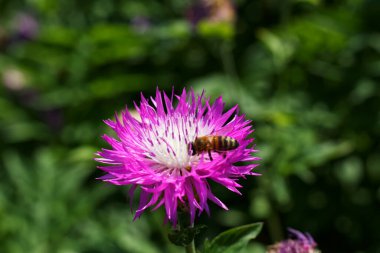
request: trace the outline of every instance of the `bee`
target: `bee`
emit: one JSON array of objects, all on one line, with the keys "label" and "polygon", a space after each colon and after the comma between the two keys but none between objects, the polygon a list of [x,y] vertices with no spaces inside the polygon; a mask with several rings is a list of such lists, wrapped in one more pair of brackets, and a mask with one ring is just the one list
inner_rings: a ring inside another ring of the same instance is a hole
[{"label": "bee", "polygon": [[213,151],[219,153],[223,153],[223,152],[236,149],[239,145],[238,141],[235,139],[231,137],[225,136],[209,135],[207,136],[196,137],[194,141],[190,143],[189,144],[189,153],[190,151],[192,156],[193,155],[200,154],[204,152],[207,152],[211,161],[213,160],[212,156],[211,155],[211,151]]}]

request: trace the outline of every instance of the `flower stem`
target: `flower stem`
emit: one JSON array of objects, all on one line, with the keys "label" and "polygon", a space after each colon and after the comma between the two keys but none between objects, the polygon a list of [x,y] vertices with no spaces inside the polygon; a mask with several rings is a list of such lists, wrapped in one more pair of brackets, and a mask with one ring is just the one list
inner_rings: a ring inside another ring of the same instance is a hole
[{"label": "flower stem", "polygon": [[194,240],[190,243],[190,244],[185,247],[186,251],[186,253],[196,253],[195,245]]}]

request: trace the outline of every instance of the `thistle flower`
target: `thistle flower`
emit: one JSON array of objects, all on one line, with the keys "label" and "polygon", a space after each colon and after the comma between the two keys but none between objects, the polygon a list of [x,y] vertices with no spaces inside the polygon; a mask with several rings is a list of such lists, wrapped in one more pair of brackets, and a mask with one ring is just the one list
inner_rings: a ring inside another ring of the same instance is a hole
[{"label": "thistle flower", "polygon": [[138,33],[146,33],[150,29],[152,25],[151,22],[148,17],[142,16],[136,16],[132,18],[131,23],[132,28]]},{"label": "thistle flower", "polygon": [[[134,118],[128,109],[122,112],[120,118],[116,113],[115,121],[109,120],[104,121],[116,133],[117,139],[104,134],[103,138],[113,147],[98,152],[96,160],[107,165],[98,167],[108,173],[100,179],[116,185],[131,185],[129,192],[131,202],[136,189],[140,187],[140,200],[135,215],[135,219],[151,206],[154,210],[161,206],[165,207],[167,220],[171,221],[174,226],[177,222],[177,212],[179,208],[189,213],[190,217],[190,224],[194,224],[195,216],[203,212],[210,213],[208,201],[214,202],[222,208],[227,210],[227,206],[213,194],[209,183],[213,181],[238,194],[241,186],[236,182],[240,177],[244,178],[248,175],[259,175],[251,171],[257,164],[239,165],[235,163],[254,161],[260,159],[251,155],[255,151],[253,147],[248,147],[254,140],[247,137],[253,131],[250,125],[250,121],[245,119],[244,115],[238,115],[238,109],[237,105],[223,114],[224,104],[221,96],[212,104],[209,99],[205,99],[204,94],[195,95],[193,90],[186,92],[185,88],[180,96],[174,96],[174,90],[170,97],[157,89],[155,97],[148,99],[141,95],[140,105],[135,104],[135,108],[141,119]],[[190,144],[198,137],[208,135],[232,137],[240,144],[236,149],[221,153],[213,152],[210,158],[207,152],[193,155],[189,148]]]},{"label": "thistle flower", "polygon": [[32,15],[28,13],[20,13],[16,16],[15,21],[15,30],[17,38],[18,39],[23,41],[26,40],[33,40],[37,36],[39,28],[39,24],[36,18]]},{"label": "thistle flower", "polygon": [[319,253],[319,252],[316,248],[317,244],[309,233],[304,234],[296,230],[292,229],[288,229],[288,230],[290,234],[293,239],[288,239],[271,246],[270,245],[266,253]]},{"label": "thistle flower", "polygon": [[194,25],[203,20],[206,20],[210,22],[217,23],[224,23],[222,22],[230,23],[234,23],[236,19],[236,10],[234,5],[231,0],[200,0],[191,6],[187,11],[187,17],[190,22]]}]

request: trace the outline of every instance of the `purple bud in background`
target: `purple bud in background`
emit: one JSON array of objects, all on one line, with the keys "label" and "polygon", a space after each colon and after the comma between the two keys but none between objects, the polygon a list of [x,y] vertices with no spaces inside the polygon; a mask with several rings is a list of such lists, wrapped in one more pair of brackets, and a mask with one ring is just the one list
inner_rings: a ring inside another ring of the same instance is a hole
[{"label": "purple bud in background", "polygon": [[236,18],[236,12],[234,4],[231,0],[200,0],[189,8],[187,12],[187,18],[191,24],[196,25],[201,21],[205,20],[209,22],[220,23],[226,22],[229,23],[233,23]]},{"label": "purple bud in background", "polygon": [[15,17],[14,24],[14,28],[16,35],[16,37],[20,40],[31,40],[35,39],[38,33],[39,28],[39,24],[35,17],[33,15],[26,13],[20,13]]},{"label": "purple bud in background", "polygon": [[150,28],[151,27],[151,23],[149,19],[147,17],[143,16],[135,16],[137,17],[133,17],[131,21],[131,24],[134,30],[139,33],[143,33],[147,32]]},{"label": "purple bud in background", "polygon": [[294,229],[289,228],[288,231],[289,231],[290,239],[285,240],[277,243],[268,247],[267,252],[268,253],[320,253],[320,251],[316,249],[317,244],[309,233],[301,233],[301,232]]},{"label": "purple bud in background", "polygon": [[191,24],[195,26],[196,25],[202,20],[207,18],[209,16],[210,12],[209,8],[205,5],[200,3],[199,3],[192,5],[187,11],[186,16],[188,20]]},{"label": "purple bud in background", "polygon": [[40,115],[43,121],[53,132],[57,132],[61,130],[64,122],[63,111],[62,109],[56,108],[48,108],[48,109],[40,111]]}]

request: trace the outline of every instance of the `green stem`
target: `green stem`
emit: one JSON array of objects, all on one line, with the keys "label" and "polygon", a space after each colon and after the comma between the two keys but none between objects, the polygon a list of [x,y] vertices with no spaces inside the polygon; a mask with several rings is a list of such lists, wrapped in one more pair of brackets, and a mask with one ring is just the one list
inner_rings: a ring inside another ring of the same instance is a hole
[{"label": "green stem", "polygon": [[269,218],[267,222],[268,226],[269,233],[271,237],[273,242],[279,241],[283,239],[283,234],[281,230],[281,223],[278,215],[275,211],[271,211],[270,217]]},{"label": "green stem", "polygon": [[196,253],[195,245],[194,240],[190,243],[190,244],[185,247],[186,251],[186,253]]}]

